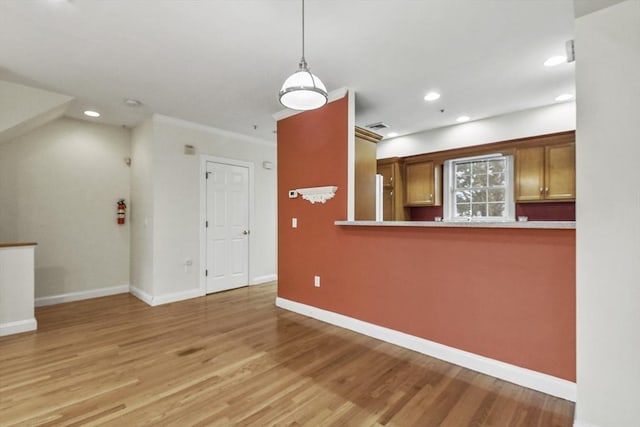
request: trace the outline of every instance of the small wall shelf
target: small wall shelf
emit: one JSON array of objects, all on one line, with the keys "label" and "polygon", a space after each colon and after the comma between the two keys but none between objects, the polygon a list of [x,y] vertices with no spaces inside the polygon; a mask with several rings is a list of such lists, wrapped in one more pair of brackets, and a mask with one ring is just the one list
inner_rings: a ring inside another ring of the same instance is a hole
[{"label": "small wall shelf", "polygon": [[303,199],[308,201],[313,204],[318,203],[324,203],[328,200],[334,197],[335,193],[339,187],[335,186],[322,186],[324,187],[319,187],[301,188],[296,190],[302,197]]}]

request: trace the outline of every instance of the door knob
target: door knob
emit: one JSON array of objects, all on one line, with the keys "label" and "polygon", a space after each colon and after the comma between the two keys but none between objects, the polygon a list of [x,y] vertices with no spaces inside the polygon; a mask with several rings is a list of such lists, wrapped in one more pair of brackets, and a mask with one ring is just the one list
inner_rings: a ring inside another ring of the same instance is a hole
[{"label": "door knob", "polygon": [[248,235],[249,233],[249,231],[248,230],[244,230],[242,234],[244,235]]}]

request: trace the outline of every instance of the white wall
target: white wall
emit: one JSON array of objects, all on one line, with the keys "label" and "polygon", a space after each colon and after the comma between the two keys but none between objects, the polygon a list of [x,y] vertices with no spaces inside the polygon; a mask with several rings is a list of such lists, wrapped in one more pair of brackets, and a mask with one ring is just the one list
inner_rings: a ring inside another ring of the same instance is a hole
[{"label": "white wall", "polygon": [[129,283],[129,227],[116,225],[116,203],[119,198],[129,199],[129,169],[123,159],[130,156],[129,131],[119,127],[96,124],[63,117],[16,139],[0,144],[0,241],[37,241],[35,268],[35,297],[44,297],[125,285]]},{"label": "white wall", "polygon": [[576,125],[574,102],[567,102],[522,111],[446,127],[381,141],[377,148],[377,158],[400,157],[464,147],[545,134],[574,130]]},{"label": "white wall", "polygon": [[149,119],[138,126],[132,131],[131,144],[131,201],[129,205],[131,234],[131,254],[130,259],[131,277],[130,284],[134,292],[141,291],[149,297],[154,294],[153,258],[154,218],[153,195],[154,188],[153,175],[154,165],[153,120]]},{"label": "white wall", "polygon": [[640,425],[639,387],[640,381],[640,183],[638,175],[638,160],[640,156],[640,78],[640,1],[630,0],[576,20],[577,90],[577,261],[577,389],[576,426],[626,427]]},{"label": "white wall", "polygon": [[34,315],[34,246],[20,246],[16,247],[0,247],[0,336],[23,332],[36,329],[37,325]]},{"label": "white wall", "polygon": [[[262,161],[276,162],[276,148],[274,144],[163,116],[155,116],[154,127],[154,141],[156,150],[154,203],[155,217],[155,242],[168,242],[169,244],[155,244],[154,259],[156,267],[156,295],[175,293],[200,287],[200,275],[204,269],[200,264],[200,183],[203,178],[200,173],[200,155],[204,154],[254,163],[255,183],[255,216],[250,236],[250,257],[249,261],[250,279],[265,276],[274,276],[277,270],[276,255],[276,169],[266,170],[262,168]],[[185,155],[183,151],[185,143],[196,147],[196,155]],[[193,266],[185,272],[185,259],[193,260]]]},{"label": "white wall", "polygon": [[[200,172],[200,155],[209,155],[254,163],[255,183],[255,215],[250,236],[250,280],[254,283],[268,277],[275,278],[277,273],[276,186],[276,169],[266,170],[262,168],[262,161],[276,162],[276,147],[271,143],[156,114],[151,120],[133,132],[132,196],[134,216],[132,220],[132,285],[143,290],[154,304],[197,296],[200,289],[200,280],[205,267],[200,264],[200,187],[203,177]],[[195,146],[196,155],[184,155],[185,144]],[[153,271],[152,287],[148,282],[149,269]],[[189,267],[185,266],[185,260],[191,260],[193,264]],[[147,229],[140,223],[147,220]],[[147,235],[152,228],[152,236]],[[136,210],[143,209],[144,213]]]},{"label": "white wall", "polygon": [[4,81],[0,81],[0,142],[11,140],[24,134],[50,121],[62,116],[73,98],[72,97],[38,89]]}]

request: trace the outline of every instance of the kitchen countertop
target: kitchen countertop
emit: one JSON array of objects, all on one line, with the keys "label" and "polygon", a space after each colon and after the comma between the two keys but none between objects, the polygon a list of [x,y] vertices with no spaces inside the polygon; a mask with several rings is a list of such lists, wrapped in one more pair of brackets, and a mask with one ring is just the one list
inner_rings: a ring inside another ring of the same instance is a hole
[{"label": "kitchen countertop", "polygon": [[32,242],[22,242],[8,243],[4,243],[0,242],[0,248],[16,247],[27,246],[36,246],[37,244],[38,243]]},{"label": "kitchen countertop", "polygon": [[420,227],[453,228],[506,228],[529,229],[576,229],[576,221],[549,221],[495,222],[443,221],[439,222],[431,221],[353,221],[340,220],[342,221],[335,221],[335,225],[342,226],[395,227]]}]

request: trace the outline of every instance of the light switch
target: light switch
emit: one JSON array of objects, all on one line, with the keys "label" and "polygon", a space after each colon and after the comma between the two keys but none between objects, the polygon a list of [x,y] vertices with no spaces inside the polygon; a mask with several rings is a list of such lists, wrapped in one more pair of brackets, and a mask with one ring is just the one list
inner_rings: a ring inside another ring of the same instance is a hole
[{"label": "light switch", "polygon": [[292,218],[291,224],[292,226],[292,228],[297,228],[297,218]]}]

